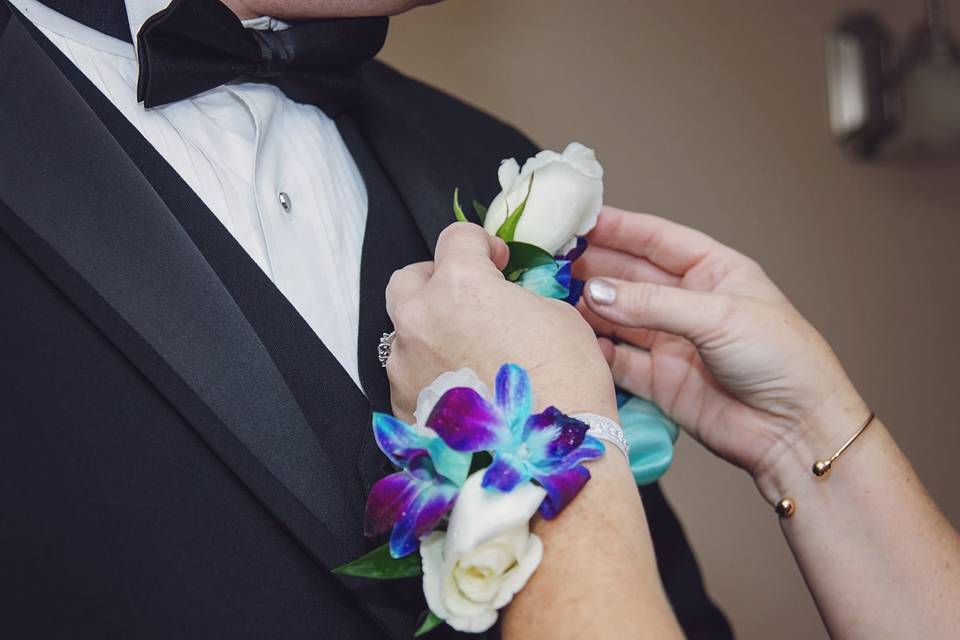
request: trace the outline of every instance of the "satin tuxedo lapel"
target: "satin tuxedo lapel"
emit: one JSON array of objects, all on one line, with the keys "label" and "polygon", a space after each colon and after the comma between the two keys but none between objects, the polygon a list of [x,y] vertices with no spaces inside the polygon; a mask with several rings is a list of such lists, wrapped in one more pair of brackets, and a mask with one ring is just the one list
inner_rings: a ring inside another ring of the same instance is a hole
[{"label": "satin tuxedo lapel", "polygon": [[[194,427],[204,440],[320,563],[330,569],[360,554],[369,546],[362,534],[362,499],[355,469],[357,451],[370,431],[365,400],[333,358],[316,340],[315,386],[330,392],[332,406],[356,408],[358,397],[364,410],[341,418],[361,424],[310,425],[266,345],[216,271],[172,213],[171,201],[202,213],[216,226],[216,220],[161,158],[86,79],[22,17],[0,5],[0,87],[8,88],[0,101],[0,226],[56,285],[89,317]],[[387,630],[407,629],[409,615],[370,604],[363,606]],[[338,442],[354,455],[348,461],[355,473],[344,477]],[[143,169],[153,167],[156,189],[146,177]],[[135,163],[128,152],[133,147],[140,155]]]}]

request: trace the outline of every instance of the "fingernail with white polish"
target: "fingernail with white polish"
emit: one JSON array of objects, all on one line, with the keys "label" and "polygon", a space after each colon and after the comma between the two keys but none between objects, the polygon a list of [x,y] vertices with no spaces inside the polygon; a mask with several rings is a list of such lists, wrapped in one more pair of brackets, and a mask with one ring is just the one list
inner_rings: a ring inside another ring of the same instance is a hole
[{"label": "fingernail with white polish", "polygon": [[611,305],[615,302],[616,296],[616,289],[614,285],[602,279],[595,278],[588,281],[587,286],[588,293],[592,301],[596,304],[606,306]]}]

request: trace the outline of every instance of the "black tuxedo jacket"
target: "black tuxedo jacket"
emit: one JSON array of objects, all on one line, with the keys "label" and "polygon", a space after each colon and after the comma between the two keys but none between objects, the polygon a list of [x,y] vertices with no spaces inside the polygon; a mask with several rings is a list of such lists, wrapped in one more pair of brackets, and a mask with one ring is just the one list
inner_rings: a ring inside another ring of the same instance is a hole
[{"label": "black tuxedo jacket", "polygon": [[[86,78],[6,2],[0,2],[0,638],[410,638],[423,604],[418,581],[371,584],[333,576],[329,569],[372,548],[361,529],[366,491],[387,470],[371,436],[370,411],[389,409],[388,386],[375,352],[379,334],[390,328],[384,308],[384,289],[392,270],[429,257],[439,232],[450,221],[452,189],[487,201],[495,194],[498,160],[533,155],[536,147],[512,129],[377,62],[367,65],[364,104],[336,118],[338,127],[360,167],[370,196],[363,256],[359,352],[363,394],[288,302],[178,175]],[[656,485],[642,489],[665,587],[686,632],[692,637],[728,637],[727,623],[705,595],[696,565],[677,521]]]}]

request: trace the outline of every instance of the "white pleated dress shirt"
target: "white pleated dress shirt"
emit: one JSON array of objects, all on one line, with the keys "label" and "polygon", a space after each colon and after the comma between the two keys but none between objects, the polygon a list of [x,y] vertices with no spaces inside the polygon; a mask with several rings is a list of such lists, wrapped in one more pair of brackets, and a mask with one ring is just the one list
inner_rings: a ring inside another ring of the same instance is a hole
[{"label": "white pleated dress shirt", "polygon": [[[136,99],[138,68],[134,46],[78,23],[33,0],[11,0],[16,7],[75,64],[164,157],[286,297],[359,386],[357,351],[361,251],[368,204],[365,184],[333,121],[316,107],[294,102],[272,85],[253,83],[226,84],[189,99],[147,110]],[[166,7],[170,0],[125,0],[133,39],[147,18]],[[248,28],[285,28],[282,22],[265,18],[244,22]]]}]

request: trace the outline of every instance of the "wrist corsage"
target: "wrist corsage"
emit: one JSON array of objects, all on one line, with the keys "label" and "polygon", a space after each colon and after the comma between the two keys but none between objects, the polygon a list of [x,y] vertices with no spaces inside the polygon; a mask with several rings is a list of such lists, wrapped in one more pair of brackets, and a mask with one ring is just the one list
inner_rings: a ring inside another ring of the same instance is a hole
[{"label": "wrist corsage", "polygon": [[529,374],[519,365],[502,365],[496,376],[493,394],[469,368],[442,375],[420,394],[412,426],[386,414],[374,413],[373,426],[378,446],[399,470],[374,484],[368,499],[365,526],[368,536],[390,532],[388,544],[336,570],[340,574],[374,578],[423,576],[423,591],[429,608],[416,636],[444,622],[460,632],[484,632],[496,622],[499,611],[523,588],[542,560],[543,542],[529,528],[535,514],[550,520],[560,514],[590,479],[590,472],[582,463],[604,455],[604,443],[587,433],[590,426],[551,407],[535,414]]}]

